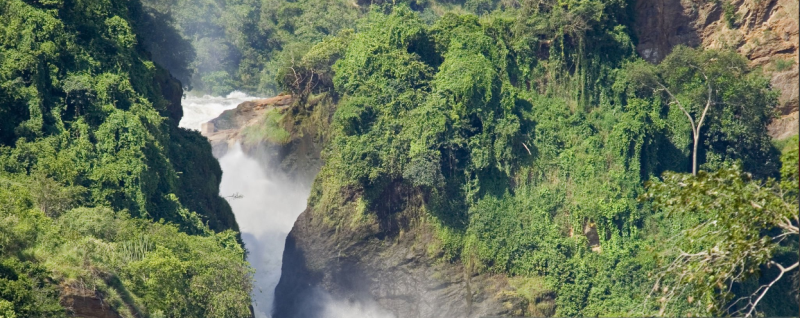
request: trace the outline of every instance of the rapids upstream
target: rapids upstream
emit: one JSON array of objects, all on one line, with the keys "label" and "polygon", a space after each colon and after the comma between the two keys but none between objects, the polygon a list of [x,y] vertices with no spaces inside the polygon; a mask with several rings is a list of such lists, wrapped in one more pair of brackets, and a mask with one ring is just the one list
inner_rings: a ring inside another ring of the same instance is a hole
[{"label": "rapids upstream", "polygon": [[[220,196],[226,198],[232,209],[240,229],[245,246],[249,252],[248,260],[256,270],[254,289],[252,293],[254,310],[256,318],[270,317],[274,295],[274,290],[280,278],[282,255],[286,237],[298,216],[305,208],[310,189],[283,181],[279,182],[273,172],[267,171],[255,160],[245,155],[238,144],[234,144],[225,155],[218,159],[223,172],[220,188]],[[234,92],[225,97],[206,96],[200,97],[185,97],[182,101],[184,116],[180,123],[181,127],[198,130],[202,124],[217,117],[225,110],[234,108],[239,104],[249,100],[258,99],[239,92]]]},{"label": "rapids upstream", "polygon": [[[278,175],[277,169],[264,169],[263,165],[245,154],[238,143],[231,146],[221,158],[217,158],[223,172],[220,187],[220,196],[226,198],[230,205],[238,223],[245,246],[248,251],[248,261],[255,270],[255,283],[252,295],[255,318],[264,318],[271,317],[275,288],[279,281],[281,274],[282,259],[286,238],[298,216],[305,210],[310,188],[299,183],[294,183],[284,176]],[[240,92],[234,92],[225,97],[211,96],[187,96],[182,99],[182,104],[184,115],[178,126],[199,131],[202,124],[216,118],[226,110],[235,108],[242,102],[259,99]],[[326,292],[320,291],[319,296],[313,302],[321,308],[321,317],[307,317],[310,318],[388,318],[395,317],[375,304],[365,304],[334,300]]]}]

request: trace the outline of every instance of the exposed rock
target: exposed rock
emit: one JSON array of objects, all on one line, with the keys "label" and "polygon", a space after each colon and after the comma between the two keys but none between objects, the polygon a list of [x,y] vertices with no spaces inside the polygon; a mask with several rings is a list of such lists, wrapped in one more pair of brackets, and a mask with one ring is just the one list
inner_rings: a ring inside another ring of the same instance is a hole
[{"label": "exposed rock", "polygon": [[243,132],[247,127],[261,125],[266,112],[271,109],[276,109],[281,112],[289,111],[295,100],[291,95],[280,95],[275,97],[244,102],[240,104],[234,109],[227,110],[215,119],[201,125],[201,134],[207,138],[212,146],[212,153],[217,158],[221,158],[234,143],[240,143],[244,152],[255,159],[267,170],[277,170],[281,173],[272,176],[277,178],[282,177],[291,179],[295,182],[309,186],[322,165],[321,154],[322,146],[312,133],[306,131],[294,132],[285,144],[278,144],[265,140],[254,141],[250,140],[245,140]]},{"label": "exposed rock", "polygon": [[[777,109],[784,116],[772,124],[787,127],[785,122],[794,120],[794,127],[797,127],[797,116],[792,114],[798,112],[798,2],[794,0],[723,0],[719,1],[675,0],[638,0],[635,7],[637,15],[636,30],[639,41],[637,50],[642,57],[652,62],[659,61],[669,54],[674,46],[681,44],[695,47],[699,46],[719,49],[728,48],[736,50],[748,58],[753,66],[761,67],[770,78],[772,86],[781,91]],[[775,127],[769,127],[771,132],[786,131]],[[770,134],[775,138],[787,137],[785,134]],[[726,14],[726,6],[730,6]]]},{"label": "exposed rock", "polygon": [[[553,294],[545,293],[534,305],[518,295],[506,276],[485,274],[479,275],[470,274],[463,264],[442,261],[441,255],[429,255],[428,247],[434,239],[427,226],[403,224],[415,218],[408,211],[351,228],[346,225],[333,225],[322,215],[317,215],[309,208],[297,220],[287,239],[283,257],[282,276],[276,290],[274,318],[319,317],[331,304],[325,301],[374,304],[398,317],[484,317],[491,316],[552,315],[554,311]],[[323,297],[324,292],[331,296]]]},{"label": "exposed rock", "polygon": [[83,288],[78,288],[70,286],[62,286],[60,303],[68,312],[72,317],[93,318],[122,318],[119,314],[110,307],[96,291]]},{"label": "exposed rock", "polygon": [[800,127],[798,124],[798,116],[800,113],[796,112],[782,117],[776,120],[768,127],[769,133],[773,138],[778,139],[784,139],[792,136],[798,134]]},{"label": "exposed rock", "polygon": [[240,104],[234,109],[224,111],[221,115],[207,123],[202,124],[200,133],[207,137],[212,146],[212,151],[215,157],[219,158],[227,152],[229,146],[234,143],[241,142],[241,132],[246,127],[256,124],[266,111],[272,108],[284,109],[293,103],[292,95],[281,95],[275,97],[244,102]]}]

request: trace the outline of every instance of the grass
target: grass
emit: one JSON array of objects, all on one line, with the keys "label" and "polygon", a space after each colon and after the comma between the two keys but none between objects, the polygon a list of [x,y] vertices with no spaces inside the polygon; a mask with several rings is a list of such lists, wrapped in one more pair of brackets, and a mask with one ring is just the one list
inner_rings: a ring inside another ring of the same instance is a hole
[{"label": "grass", "polygon": [[794,60],[790,59],[785,59],[777,58],[772,61],[773,67],[776,72],[781,72],[790,69],[794,64]]},{"label": "grass", "polygon": [[278,110],[273,108],[267,111],[258,123],[244,128],[242,133],[245,143],[251,144],[255,144],[263,141],[267,141],[278,144],[283,145],[287,144],[291,139],[291,135],[287,130],[283,128],[282,121],[284,115]]}]

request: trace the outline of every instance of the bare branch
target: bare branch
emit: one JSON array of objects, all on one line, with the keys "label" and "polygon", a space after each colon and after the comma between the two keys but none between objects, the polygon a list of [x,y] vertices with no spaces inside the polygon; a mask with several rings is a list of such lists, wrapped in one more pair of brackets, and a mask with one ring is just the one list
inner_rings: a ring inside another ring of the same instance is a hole
[{"label": "bare branch", "polygon": [[755,301],[751,305],[750,309],[745,317],[752,317],[752,314],[757,306],[764,296],[774,284],[780,280],[785,273],[794,269],[797,268],[800,264],[798,261],[790,266],[785,268],[781,265],[773,261],[769,263],[776,265],[781,271],[777,277],[773,281],[766,285],[763,291]]},{"label": "bare branch", "polygon": [[708,89],[708,93],[707,102],[700,119],[698,122],[697,127],[697,132],[699,133],[700,128],[706,116],[708,110],[712,104],[713,90],[711,84],[711,83],[708,78],[704,71],[703,71],[698,68],[698,69],[702,75],[705,79]]},{"label": "bare branch", "polygon": [[528,153],[530,156],[531,154],[531,152],[527,145],[523,142],[522,144]]},{"label": "bare branch", "polygon": [[694,120],[688,111],[684,108],[680,102],[665,85],[660,82],[661,81],[656,80],[656,82],[670,97],[673,101],[673,102],[677,104],[680,110],[686,115],[690,122],[693,131],[696,135],[697,132],[695,128],[695,124]]}]

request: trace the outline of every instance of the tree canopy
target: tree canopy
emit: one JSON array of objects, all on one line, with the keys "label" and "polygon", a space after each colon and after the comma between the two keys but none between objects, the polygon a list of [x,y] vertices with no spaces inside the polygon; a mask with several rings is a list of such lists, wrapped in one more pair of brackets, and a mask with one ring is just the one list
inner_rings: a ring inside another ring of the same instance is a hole
[{"label": "tree canopy", "polygon": [[251,275],[230,206],[217,194],[221,171],[210,152],[210,146],[200,134],[176,127],[182,113],[180,106],[181,86],[167,71],[151,61],[141,34],[144,11],[138,1],[36,1],[6,0],[0,2],[0,150],[0,317],[56,317],[68,315],[58,299],[74,289],[97,291],[114,310],[126,316],[175,317],[249,317]]},{"label": "tree canopy", "polygon": [[[697,216],[678,199],[647,201],[647,195],[668,198],[690,193],[703,202],[710,202],[709,191],[724,191],[729,181],[706,181],[707,190],[696,188],[665,190],[693,177],[682,174],[692,170],[692,136],[686,114],[671,103],[680,101],[692,119],[700,116],[706,103],[710,105],[702,127],[698,178],[740,177],[739,186],[725,190],[735,202],[747,202],[752,194],[775,204],[786,204],[766,178],[779,176],[779,151],[765,134],[776,96],[761,73],[752,70],[738,53],[679,47],[659,65],[648,64],[634,54],[626,2],[586,1],[573,3],[523,2],[518,9],[482,16],[448,13],[429,24],[423,15],[406,6],[374,10],[359,24],[356,34],[326,39],[324,43],[341,43],[347,48],[317,45],[315,55],[340,57],[325,74],[333,73],[332,89],[310,93],[337,95],[324,165],[308,203],[321,217],[343,227],[374,218],[386,218],[413,205],[425,212],[424,222],[435,230],[439,248],[447,261],[462,261],[470,271],[499,273],[529,278],[542,277],[557,299],[553,315],[627,315],[732,313],[744,307],[722,308],[720,300],[751,293],[749,276],[721,278],[733,289],[729,292],[695,282],[685,287],[704,303],[673,298],[677,305],[646,300],[658,273],[670,272],[660,266],[669,255],[662,245],[667,234],[707,225],[712,215]],[[764,254],[729,254],[729,261],[747,261],[746,271],[768,265],[783,244],[796,244],[797,235],[788,235]],[[775,225],[751,223],[751,232],[724,233],[745,242],[761,239]],[[732,228],[749,220],[743,213],[725,220]],[[646,189],[645,181],[663,175],[663,180]],[[796,306],[778,306],[774,313],[789,313]],[[774,213],[783,216],[792,208],[783,207]],[[734,238],[721,236],[707,239],[717,242]],[[773,290],[768,299],[783,298]],[[714,310],[705,308],[711,296]],[[770,222],[784,222],[775,215]],[[690,270],[688,262],[678,269]],[[748,242],[736,248],[744,251]]]}]

